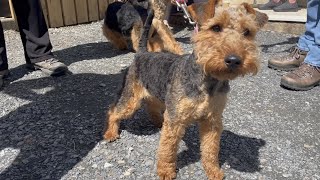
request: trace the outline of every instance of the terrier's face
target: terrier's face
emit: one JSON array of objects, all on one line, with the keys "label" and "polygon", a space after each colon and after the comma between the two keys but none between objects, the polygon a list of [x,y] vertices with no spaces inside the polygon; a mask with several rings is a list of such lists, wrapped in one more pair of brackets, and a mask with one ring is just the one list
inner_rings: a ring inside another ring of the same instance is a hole
[{"label": "terrier's face", "polygon": [[208,18],[201,26],[200,32],[193,37],[193,41],[195,45],[195,54],[197,58],[197,63],[201,65],[205,73],[220,80],[230,80],[235,78],[238,76],[243,76],[246,74],[256,74],[259,68],[258,53],[257,46],[255,42],[255,37],[258,30],[266,23],[268,19],[267,15],[255,11],[252,7],[247,4],[243,4],[236,7],[223,8],[222,6],[216,7],[215,12],[212,18]]}]

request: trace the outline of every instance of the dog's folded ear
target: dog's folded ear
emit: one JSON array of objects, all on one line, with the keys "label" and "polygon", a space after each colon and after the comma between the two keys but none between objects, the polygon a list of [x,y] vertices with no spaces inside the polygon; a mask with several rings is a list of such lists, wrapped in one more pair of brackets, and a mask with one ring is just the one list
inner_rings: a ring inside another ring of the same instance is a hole
[{"label": "dog's folded ear", "polygon": [[252,6],[247,3],[242,3],[241,5],[246,9],[248,13],[255,15],[255,19],[258,27],[259,27],[259,29],[263,27],[268,21],[268,17],[267,14],[257,11],[252,8]]},{"label": "dog's folded ear", "polygon": [[197,22],[200,26],[209,19],[213,17],[215,13],[215,7],[219,5],[222,5],[222,0],[208,0],[208,2],[194,3],[188,6],[187,9],[191,16],[193,20]]}]

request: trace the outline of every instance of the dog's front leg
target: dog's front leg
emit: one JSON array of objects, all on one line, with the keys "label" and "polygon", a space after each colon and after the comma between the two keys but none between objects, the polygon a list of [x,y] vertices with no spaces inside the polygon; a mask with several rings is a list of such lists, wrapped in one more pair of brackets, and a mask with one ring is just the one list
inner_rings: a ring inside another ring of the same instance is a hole
[{"label": "dog's front leg", "polygon": [[207,119],[201,120],[199,123],[201,147],[200,145],[201,153],[201,160],[205,171],[207,175],[209,180],[219,180],[223,179],[223,173],[220,169],[219,162],[219,156],[218,158],[220,147],[220,139],[223,127],[222,125],[221,116],[217,116],[219,117],[210,117]]},{"label": "dog's front leg", "polygon": [[181,123],[176,123],[168,118],[168,115],[167,110],[164,114],[164,120],[161,132],[160,142],[158,152],[158,156],[157,171],[160,178],[160,180],[170,180],[175,178],[176,176],[176,168],[177,152],[179,143],[185,132],[185,126],[180,124]]}]

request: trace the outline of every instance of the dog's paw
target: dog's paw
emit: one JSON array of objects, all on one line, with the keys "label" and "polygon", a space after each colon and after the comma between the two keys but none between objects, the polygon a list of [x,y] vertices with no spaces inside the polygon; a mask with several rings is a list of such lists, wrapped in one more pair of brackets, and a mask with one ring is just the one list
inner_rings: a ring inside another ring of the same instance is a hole
[{"label": "dog's paw", "polygon": [[175,166],[176,167],[174,163],[162,163],[164,164],[158,163],[158,167],[157,169],[158,175],[160,179],[161,180],[170,180],[175,179],[176,175],[176,170]]},{"label": "dog's paw", "polygon": [[110,142],[114,141],[119,138],[119,134],[118,133],[110,132],[112,131],[108,131],[103,135],[105,136],[103,136],[106,141]]},{"label": "dog's paw", "polygon": [[215,170],[217,171],[212,171],[209,173],[208,174],[208,179],[211,180],[223,180],[224,175],[223,171],[219,170]]},{"label": "dog's paw", "polygon": [[160,180],[171,180],[175,179],[176,175],[176,172],[161,172],[163,173],[158,172],[158,177],[159,175]]}]

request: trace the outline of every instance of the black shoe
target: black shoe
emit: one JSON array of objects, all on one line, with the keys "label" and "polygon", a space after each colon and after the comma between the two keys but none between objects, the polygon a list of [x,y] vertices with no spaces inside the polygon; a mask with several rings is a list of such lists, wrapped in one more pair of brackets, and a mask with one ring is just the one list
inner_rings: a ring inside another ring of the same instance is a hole
[{"label": "black shoe", "polygon": [[40,62],[29,64],[27,64],[27,68],[30,69],[34,70],[38,70],[38,69],[49,75],[54,76],[65,74],[67,72],[68,68],[66,65],[54,58],[51,58]]},{"label": "black shoe", "polygon": [[4,70],[0,71],[0,88],[1,88],[3,84],[3,80],[7,75],[8,77],[9,71],[8,70]]},{"label": "black shoe", "polygon": [[291,3],[288,1],[284,2],[286,3],[281,4],[281,5],[274,8],[272,9],[276,12],[297,12],[299,9],[297,2],[293,3]]},{"label": "black shoe", "polygon": [[260,10],[272,10],[274,8],[283,4],[282,0],[281,0],[278,2],[277,3],[272,0],[270,0],[268,3],[261,5],[257,8]]}]

